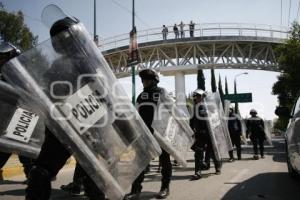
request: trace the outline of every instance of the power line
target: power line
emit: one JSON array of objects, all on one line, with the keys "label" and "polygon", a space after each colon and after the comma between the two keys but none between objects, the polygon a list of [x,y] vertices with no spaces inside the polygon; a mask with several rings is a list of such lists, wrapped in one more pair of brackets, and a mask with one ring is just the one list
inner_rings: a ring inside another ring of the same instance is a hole
[{"label": "power line", "polygon": [[[133,12],[125,6],[120,3],[119,2],[115,0],[111,0],[112,2],[124,10],[131,14]],[[147,23],[142,19],[135,13],[136,18],[142,23],[146,26],[149,27],[148,23]]]}]

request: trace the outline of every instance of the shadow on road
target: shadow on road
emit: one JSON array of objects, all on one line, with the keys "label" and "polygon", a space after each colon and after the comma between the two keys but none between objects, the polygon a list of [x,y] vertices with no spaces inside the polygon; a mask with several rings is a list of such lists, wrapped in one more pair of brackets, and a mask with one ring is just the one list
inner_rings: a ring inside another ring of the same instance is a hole
[{"label": "shadow on road", "polygon": [[0,185],[4,185],[17,184],[23,184],[23,181],[18,181],[6,180],[2,180],[1,182],[0,180]]},{"label": "shadow on road", "polygon": [[[67,193],[61,190],[57,189],[52,189],[51,194],[51,200],[67,200],[65,199],[72,200],[88,200],[86,199],[88,198],[83,195],[74,196],[70,195]],[[4,195],[11,196],[17,196],[21,197],[21,196],[25,197],[25,189],[15,189],[17,190],[12,190],[1,192],[0,193],[0,198],[1,200],[1,196],[6,196]]]},{"label": "shadow on road", "polygon": [[25,196],[25,190],[23,189],[19,189],[15,190],[11,190],[2,192],[0,192],[0,196],[8,195],[11,196]]},{"label": "shadow on road", "polygon": [[265,199],[270,200],[299,200],[300,194],[300,189],[299,191],[300,184],[300,180],[295,180],[290,178],[287,173],[278,173],[269,173],[259,174],[243,182],[237,183],[225,182],[225,184],[238,184],[228,191],[221,200],[261,200]]},{"label": "shadow on road", "polygon": [[142,200],[146,200],[155,199],[155,198],[158,193],[155,192],[143,191],[142,192],[139,199]]}]

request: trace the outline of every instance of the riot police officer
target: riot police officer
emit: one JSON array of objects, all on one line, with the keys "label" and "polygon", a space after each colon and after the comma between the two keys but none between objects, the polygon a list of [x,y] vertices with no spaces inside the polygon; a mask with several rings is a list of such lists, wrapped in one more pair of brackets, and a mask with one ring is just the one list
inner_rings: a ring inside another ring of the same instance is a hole
[{"label": "riot police officer", "polygon": [[[229,113],[228,124],[228,128],[232,144],[236,147],[237,152],[237,156],[238,160],[241,160],[241,141],[242,129],[241,122],[237,116],[235,115],[234,110],[233,108],[230,108]],[[232,150],[228,152],[230,157],[229,161],[234,161],[233,150]]]},{"label": "riot police officer", "polygon": [[258,153],[258,149],[257,145],[259,145],[259,147],[261,158],[264,158],[264,142],[266,139],[266,137],[264,129],[264,123],[263,119],[257,116],[257,112],[255,109],[251,109],[250,112],[251,117],[248,119],[246,124],[247,126],[247,130],[246,135],[248,139],[249,136],[253,144],[254,156],[252,157],[256,160],[260,159],[259,158]]},{"label": "riot police officer", "polygon": [[[31,170],[29,178],[28,186],[26,189],[26,200],[49,200],[51,193],[51,184],[50,182],[51,178],[55,176],[64,165],[67,160],[70,156],[70,154],[63,144],[60,143],[58,139],[54,136],[50,130],[46,126],[46,135],[45,140],[42,146],[40,154],[33,169]],[[83,181],[85,189],[86,194],[90,200],[104,200],[105,196],[98,188],[89,176],[84,172]],[[54,23],[50,30],[51,38],[62,32],[67,31],[70,27],[79,22],[67,17]]]},{"label": "riot police officer", "polygon": [[[145,69],[140,72],[139,75],[141,79],[143,86],[143,92],[140,93],[137,99],[137,108],[140,115],[143,120],[151,132],[152,134],[154,131],[152,125],[153,120],[155,111],[157,109],[157,105],[160,95],[164,95],[163,92],[163,88],[158,87],[157,85],[159,82],[159,77],[157,73],[153,70],[149,69]],[[162,153],[159,158],[159,161],[161,165],[161,173],[162,177],[161,182],[161,188],[159,192],[155,198],[161,199],[166,198],[169,194],[169,187],[172,175],[172,166],[169,153],[162,149]],[[138,199],[142,189],[142,184],[144,177],[145,172],[143,171],[133,183],[132,185],[131,192],[125,196],[125,200],[134,199]]]},{"label": "riot police officer", "polygon": [[[1,67],[9,60],[19,55],[20,54],[20,50],[10,43],[8,42],[4,42],[4,43],[0,45],[0,69],[1,71]],[[33,165],[33,159],[22,156],[19,156],[19,159],[23,166],[25,175],[27,179],[31,168]],[[1,152],[0,153],[0,174],[1,172],[2,174],[2,169],[6,162],[7,162],[11,155],[11,153]],[[0,70],[0,81],[4,81],[6,82],[2,75]],[[27,181],[23,182],[26,183],[26,182]]]},{"label": "riot police officer", "polygon": [[190,121],[190,125],[194,132],[195,140],[195,142],[191,148],[194,150],[195,166],[195,173],[191,178],[191,180],[197,180],[201,178],[202,178],[201,169],[202,164],[203,166],[203,162],[204,152],[206,148],[206,153],[208,157],[207,159],[209,163],[210,158],[212,158],[215,166],[216,174],[220,174],[221,172],[221,165],[219,161],[218,162],[213,151],[211,139],[209,133],[207,118],[207,112],[205,107],[203,104],[206,92],[200,89],[198,89],[193,92],[194,104],[194,113]]}]

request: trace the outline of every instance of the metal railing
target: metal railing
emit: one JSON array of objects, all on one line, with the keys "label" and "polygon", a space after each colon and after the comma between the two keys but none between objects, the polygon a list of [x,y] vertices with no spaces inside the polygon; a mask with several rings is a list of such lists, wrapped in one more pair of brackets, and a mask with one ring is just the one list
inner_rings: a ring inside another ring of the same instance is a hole
[{"label": "metal railing", "polygon": [[[261,37],[265,37],[277,39],[287,39],[289,36],[289,31],[288,27],[282,26],[278,26],[255,24],[250,24],[228,23],[204,23],[202,24],[195,24],[194,37],[222,36],[238,36]],[[100,51],[104,51],[120,47],[129,45],[129,33],[126,33],[112,37],[100,39],[99,44]],[[137,32],[137,37],[138,43],[145,43],[155,41],[159,41],[163,40],[162,31],[162,27],[145,30],[141,30]],[[175,39],[175,35],[173,30],[173,26],[167,26],[168,30],[167,40],[171,39]],[[190,38],[189,24],[185,24],[184,28],[184,32],[185,38]],[[179,25],[177,25],[179,30],[179,40],[181,37]]]}]

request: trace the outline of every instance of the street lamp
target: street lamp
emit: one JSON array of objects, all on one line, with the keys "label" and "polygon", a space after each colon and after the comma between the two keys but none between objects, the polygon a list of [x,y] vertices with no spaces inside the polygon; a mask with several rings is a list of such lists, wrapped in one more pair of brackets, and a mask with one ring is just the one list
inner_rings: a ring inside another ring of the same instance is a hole
[{"label": "street lamp", "polygon": [[[243,72],[245,73],[241,73],[234,76],[234,91],[235,97],[237,94],[236,79],[237,77],[242,75],[246,75],[249,73],[247,72]],[[235,113],[239,112],[238,111],[238,103],[236,99],[235,104]]]}]

